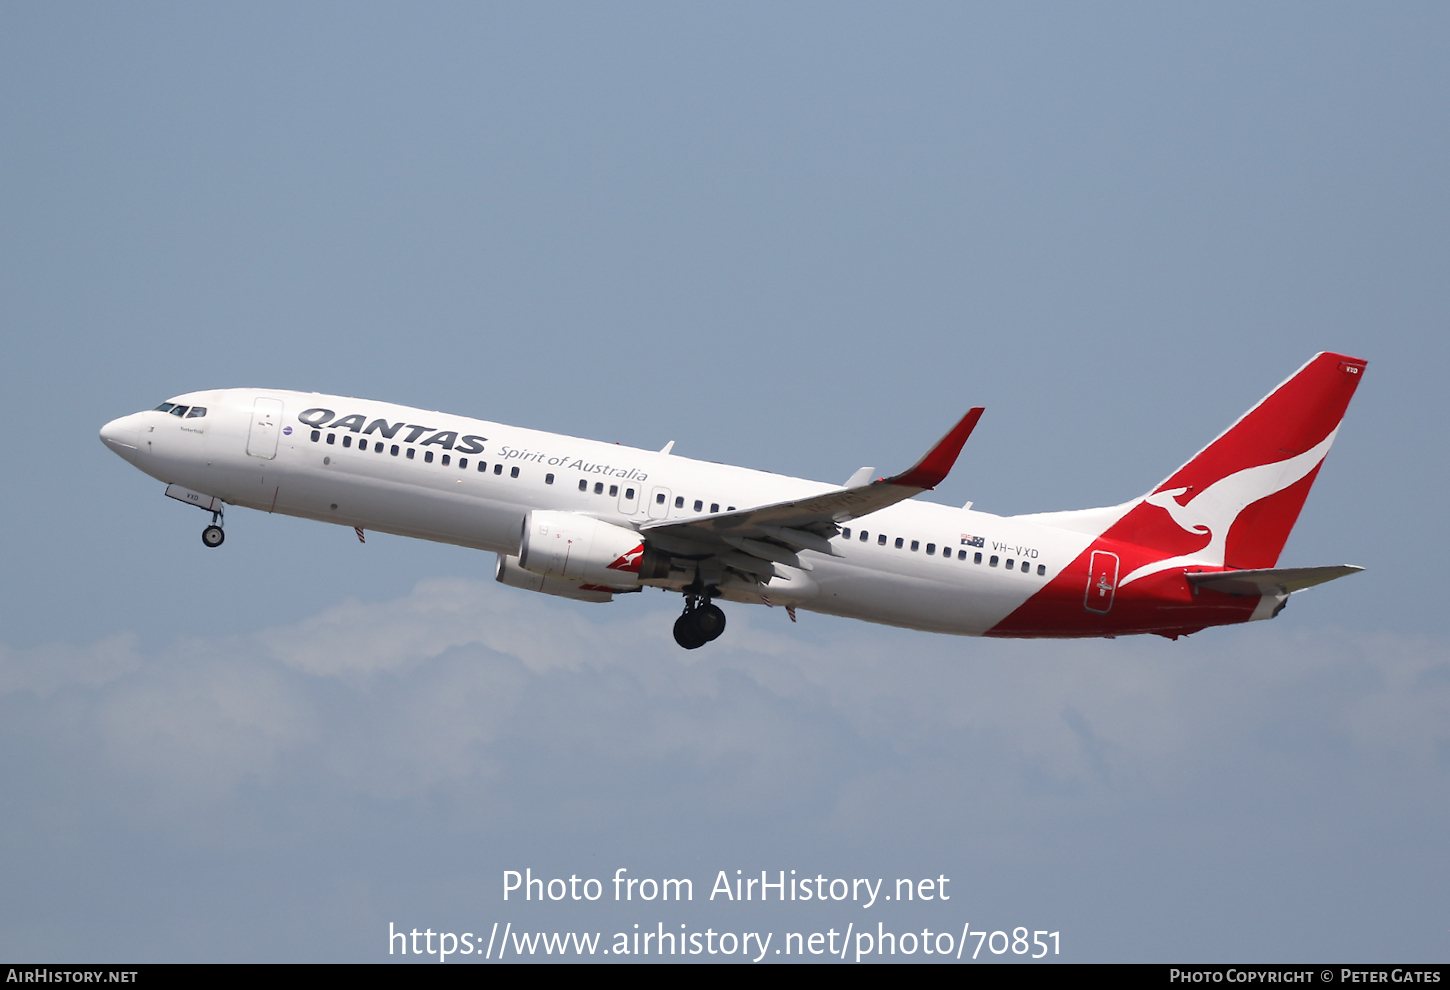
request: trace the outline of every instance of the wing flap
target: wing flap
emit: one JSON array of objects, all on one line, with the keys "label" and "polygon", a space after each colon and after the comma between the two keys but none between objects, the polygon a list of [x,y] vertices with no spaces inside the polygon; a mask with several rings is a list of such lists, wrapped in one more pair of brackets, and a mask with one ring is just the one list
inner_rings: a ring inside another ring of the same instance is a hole
[{"label": "wing flap", "polygon": [[[805,549],[834,554],[828,541],[838,533],[838,524],[869,514],[935,487],[946,477],[984,410],[975,406],[914,466],[901,474],[797,500],[683,520],[656,520],[640,526],[640,533],[666,551],[678,554],[733,550],[763,559],[797,566],[795,552]],[[850,480],[864,482],[870,474],[859,470]]]},{"label": "wing flap", "polygon": [[812,569],[810,564],[800,560],[796,553],[786,548],[774,543],[726,534],[722,537],[729,545],[754,557],[806,570]]}]

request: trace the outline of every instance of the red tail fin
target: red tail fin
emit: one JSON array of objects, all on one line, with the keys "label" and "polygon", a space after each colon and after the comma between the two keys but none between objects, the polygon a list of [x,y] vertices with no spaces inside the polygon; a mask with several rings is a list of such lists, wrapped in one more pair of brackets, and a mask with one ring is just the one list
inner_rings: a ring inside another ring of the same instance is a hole
[{"label": "red tail fin", "polygon": [[[1367,363],[1363,360],[1325,352],[1311,360],[1147,496],[1103,535],[1160,550],[1174,557],[1183,556],[1236,568],[1273,568],[1300,511]],[[1169,561],[1143,568],[1131,577],[1145,576]]]}]

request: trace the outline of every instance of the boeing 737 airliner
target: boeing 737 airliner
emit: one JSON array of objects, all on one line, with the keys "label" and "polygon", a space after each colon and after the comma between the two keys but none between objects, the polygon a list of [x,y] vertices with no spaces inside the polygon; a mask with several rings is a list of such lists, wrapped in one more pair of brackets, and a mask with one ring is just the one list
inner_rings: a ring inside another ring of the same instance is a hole
[{"label": "boeing 737 airliner", "polygon": [[671,444],[655,452],[350,397],[250,388],[194,391],[104,425],[99,436],[112,451],[167,485],[166,494],[213,514],[202,540],[210,548],[223,544],[224,507],[234,505],[353,527],[444,542],[496,553],[496,580],[513,587],[597,603],[650,586],[681,592],[686,603],[673,634],[685,649],[696,649],[723,633],[726,616],[713,599],[814,611],[936,632],[1006,637],[1097,637],[1153,632],[1173,639],[1208,627],[1274,617],[1294,592],[1362,569],[1349,565],[1279,569],[1279,556],[1367,364],[1361,359],[1321,352],[1194,457],[1146,495],[1112,507],[1005,517],[912,499],[944,480],[984,410],[974,407],[912,469],[886,478],[865,467],[837,486],[675,456]]}]

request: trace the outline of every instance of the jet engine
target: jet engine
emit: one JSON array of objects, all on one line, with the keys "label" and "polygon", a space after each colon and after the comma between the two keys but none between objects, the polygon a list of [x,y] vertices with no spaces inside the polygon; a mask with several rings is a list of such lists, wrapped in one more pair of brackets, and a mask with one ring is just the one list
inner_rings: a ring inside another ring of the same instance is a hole
[{"label": "jet engine", "polygon": [[496,570],[496,580],[508,586],[577,600],[593,602],[608,602],[613,600],[613,589],[583,584],[556,577],[543,576],[521,569],[517,557],[498,553],[498,562]]},{"label": "jet engine", "polygon": [[631,589],[640,587],[639,568],[644,546],[641,536],[633,530],[574,512],[533,510],[525,518],[518,562],[521,568],[538,575],[609,588]]}]

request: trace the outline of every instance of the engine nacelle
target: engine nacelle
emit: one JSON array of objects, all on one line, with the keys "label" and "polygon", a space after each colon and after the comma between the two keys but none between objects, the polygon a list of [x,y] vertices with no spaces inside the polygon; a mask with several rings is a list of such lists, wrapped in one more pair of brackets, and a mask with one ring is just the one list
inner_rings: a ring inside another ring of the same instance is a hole
[{"label": "engine nacelle", "polygon": [[526,515],[519,557],[519,566],[537,575],[610,588],[632,589],[640,586],[639,568],[644,548],[641,536],[633,530],[572,512],[535,510]]},{"label": "engine nacelle", "polygon": [[523,570],[519,565],[518,558],[510,555],[499,554],[495,580],[508,586],[578,600],[593,602],[611,602],[614,594],[610,589],[584,585],[557,577],[544,576]]}]

